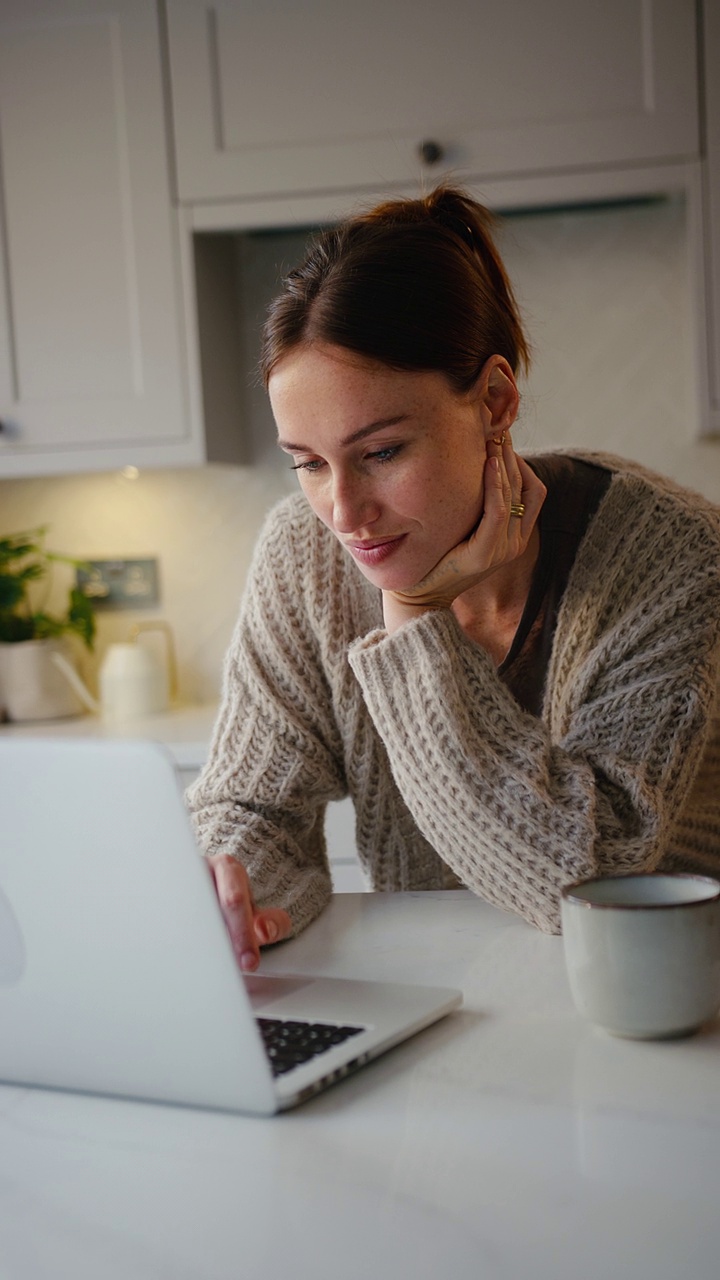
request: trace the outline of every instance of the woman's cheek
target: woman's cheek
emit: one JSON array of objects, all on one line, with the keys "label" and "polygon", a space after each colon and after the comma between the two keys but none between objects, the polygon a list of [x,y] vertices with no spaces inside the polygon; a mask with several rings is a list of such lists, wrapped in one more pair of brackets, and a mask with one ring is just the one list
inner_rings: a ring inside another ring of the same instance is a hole
[{"label": "woman's cheek", "polygon": [[467,539],[477,526],[483,514],[483,489],[481,485],[479,491],[470,489],[463,497],[457,496],[455,501],[449,504],[443,520],[444,527],[450,540],[447,550]]}]

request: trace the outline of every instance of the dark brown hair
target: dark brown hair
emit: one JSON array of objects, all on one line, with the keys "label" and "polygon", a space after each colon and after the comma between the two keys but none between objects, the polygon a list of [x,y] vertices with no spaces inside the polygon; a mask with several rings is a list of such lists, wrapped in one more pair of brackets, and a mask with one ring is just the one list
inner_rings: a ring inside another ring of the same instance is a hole
[{"label": "dark brown hair", "polygon": [[511,286],[491,235],[495,220],[488,210],[459,189],[443,185],[424,198],[389,201],[321,233],[311,245],[304,261],[284,278],[282,291],[270,305],[264,328],[260,370],[265,386],[276,364],[296,346],[318,342],[335,345],[401,370],[431,370],[443,372],[458,391],[469,390],[490,355],[504,355],[514,371],[529,366],[529,352]]}]

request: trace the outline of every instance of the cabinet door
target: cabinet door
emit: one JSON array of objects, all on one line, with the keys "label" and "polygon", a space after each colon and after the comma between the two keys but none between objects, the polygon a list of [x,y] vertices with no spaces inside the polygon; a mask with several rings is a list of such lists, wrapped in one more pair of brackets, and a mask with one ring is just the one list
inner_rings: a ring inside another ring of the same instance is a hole
[{"label": "cabinet door", "polygon": [[0,8],[0,245],[0,476],[200,460],[188,423],[183,367],[177,233],[170,197],[157,11],[152,0],[4,0]]},{"label": "cabinet door", "polygon": [[168,28],[179,196],[185,201],[404,185],[439,177],[445,171],[463,179],[685,157],[698,154],[695,6],[690,0],[452,0],[440,5],[424,0],[367,0],[351,5],[332,0],[168,0]]}]

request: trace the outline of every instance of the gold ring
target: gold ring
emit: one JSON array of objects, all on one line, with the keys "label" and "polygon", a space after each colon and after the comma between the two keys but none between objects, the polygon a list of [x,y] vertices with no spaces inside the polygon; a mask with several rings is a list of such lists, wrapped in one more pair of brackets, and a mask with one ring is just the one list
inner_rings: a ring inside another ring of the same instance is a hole
[{"label": "gold ring", "polygon": [[493,443],[499,446],[505,445],[506,439],[506,433],[504,430],[499,438],[493,438]]},{"label": "gold ring", "polygon": [[510,504],[510,515],[513,516],[522,518],[524,516],[526,508],[524,502]]}]

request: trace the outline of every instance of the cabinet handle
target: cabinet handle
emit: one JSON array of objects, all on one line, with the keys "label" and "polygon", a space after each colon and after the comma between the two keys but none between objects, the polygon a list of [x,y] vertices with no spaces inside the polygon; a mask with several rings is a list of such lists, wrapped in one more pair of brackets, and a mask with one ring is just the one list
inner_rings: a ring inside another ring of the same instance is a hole
[{"label": "cabinet handle", "polygon": [[433,140],[428,139],[421,142],[418,148],[419,154],[422,162],[427,165],[435,165],[443,158],[444,154],[443,148],[440,144]]}]

